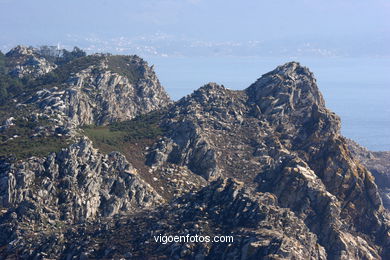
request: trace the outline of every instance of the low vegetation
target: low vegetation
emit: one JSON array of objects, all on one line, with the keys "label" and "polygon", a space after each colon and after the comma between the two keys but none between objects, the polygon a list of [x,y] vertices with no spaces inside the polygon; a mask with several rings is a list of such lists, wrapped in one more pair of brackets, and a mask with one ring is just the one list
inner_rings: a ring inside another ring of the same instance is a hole
[{"label": "low vegetation", "polygon": [[135,83],[141,78],[144,72],[144,68],[142,67],[140,63],[144,62],[139,57],[135,56],[119,56],[115,55],[117,56],[109,56],[107,57],[108,67],[110,71],[114,72],[127,77],[128,78],[130,82]]},{"label": "low vegetation", "polygon": [[89,56],[86,56],[74,59],[74,60],[56,68],[56,69],[33,81],[31,84],[35,86],[50,85],[60,84],[68,80],[71,75],[75,73],[79,72],[93,65],[100,64],[98,63],[102,60],[102,56],[93,55]]},{"label": "low vegetation", "polygon": [[33,138],[24,136],[20,136],[12,140],[8,140],[6,145],[1,144],[2,148],[0,150],[0,158],[5,158],[3,157],[12,158],[18,160],[24,159],[28,158],[32,156],[37,156],[39,157],[46,156],[52,152],[57,152],[66,147],[68,144],[67,140],[63,137],[56,137],[52,136],[48,137],[35,137]]},{"label": "low vegetation", "polygon": [[114,124],[107,126],[88,126],[84,127],[84,133],[94,142],[95,146],[106,152],[115,151],[121,151],[121,146],[132,143],[135,143],[142,140],[153,140],[158,138],[163,135],[164,131],[159,124],[160,119],[162,114],[159,112],[155,112],[139,116],[132,120],[114,123]]},{"label": "low vegetation", "polygon": [[4,54],[0,52],[0,106],[5,104],[8,99],[13,96],[19,93],[23,90],[24,86],[21,80],[17,78],[12,77],[7,74],[8,72],[6,65],[6,58]]},{"label": "low vegetation", "polygon": [[[136,56],[131,56],[91,55],[87,56],[85,52],[76,47],[72,51],[62,50],[58,51],[53,49],[54,47],[43,46],[38,51],[41,56],[58,65],[56,69],[38,78],[27,76],[21,79],[9,75],[8,67],[10,66],[8,57],[0,52],[0,106],[5,104],[13,98],[22,95],[27,95],[40,89],[55,86],[59,87],[70,78],[72,74],[79,72],[93,65],[99,64],[103,58],[107,59],[108,70],[127,77],[131,83],[136,83],[144,74],[143,60]],[[96,71],[91,71],[98,73],[98,68]]]},{"label": "low vegetation", "polygon": [[[39,49],[39,54],[58,66],[55,70],[35,79],[28,76],[20,79],[9,74],[9,61],[7,56],[0,52],[0,123],[11,117],[16,118],[15,125],[0,132],[0,157],[12,157],[16,159],[23,159],[33,156],[45,156],[51,152],[55,152],[68,145],[66,138],[59,136],[42,136],[36,134],[36,129],[45,126],[49,126],[50,122],[27,120],[30,112],[33,108],[26,105],[16,107],[15,98],[20,102],[38,90],[55,86],[59,87],[70,78],[72,74],[79,72],[93,65],[98,65],[103,59],[107,59],[109,70],[127,77],[133,83],[137,82],[145,73],[142,59],[136,56],[87,55],[77,47],[71,52],[63,50],[61,56],[59,50],[53,47],[44,46]],[[161,113],[150,113],[125,122],[120,122],[107,126],[88,126],[84,128],[85,134],[93,140],[96,146],[105,151],[121,150],[124,145],[137,142],[142,139],[147,143],[163,134],[163,130],[159,125]]]},{"label": "low vegetation", "polygon": [[62,136],[51,135],[47,136],[41,133],[42,134],[37,135],[37,129],[50,126],[49,120],[42,119],[34,121],[25,119],[26,118],[18,117],[12,122],[15,124],[1,131],[0,134],[0,158],[11,158],[19,160],[28,158],[32,156],[46,156],[52,152],[56,152],[67,146],[69,144],[67,139]]}]

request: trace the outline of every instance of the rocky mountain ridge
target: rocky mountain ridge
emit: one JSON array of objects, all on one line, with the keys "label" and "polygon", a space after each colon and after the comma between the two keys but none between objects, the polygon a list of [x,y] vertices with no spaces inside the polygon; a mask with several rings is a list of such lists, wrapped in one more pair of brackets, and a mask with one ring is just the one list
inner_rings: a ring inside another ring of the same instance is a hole
[{"label": "rocky mountain ridge", "polygon": [[[84,259],[88,258],[163,259],[384,259],[390,258],[390,221],[373,176],[356,158],[348,141],[340,133],[340,118],[327,109],[312,72],[296,62],[289,62],[264,75],[245,90],[233,91],[215,83],[209,83],[175,103],[170,101],[152,69],[138,56],[95,55],[78,58],[37,77],[25,92],[13,97],[16,101],[7,106],[8,112],[19,106],[19,113],[5,113],[4,118],[14,117],[2,131],[7,149],[19,139],[10,140],[17,131],[28,135],[26,141],[38,131],[45,131],[40,140],[67,140],[67,144],[47,155],[10,160],[6,155],[0,163],[0,191],[1,203],[0,228],[2,232],[0,253],[2,257]],[[155,234],[181,234],[233,235],[235,242],[226,244],[200,243],[177,243],[162,245],[152,241]],[[46,124],[44,130],[36,122],[36,131],[26,130],[33,119]]]},{"label": "rocky mountain ridge", "polygon": [[355,258],[359,255],[376,258],[380,256],[369,253],[373,248],[367,247],[355,256],[347,253],[359,249],[359,236],[354,241],[343,226],[352,224],[354,232],[364,232],[377,226],[371,236],[381,236],[386,227],[387,220],[378,218],[377,212],[384,212],[376,186],[370,173],[354,162],[346,147],[345,141],[339,132],[340,120],[336,115],[325,108],[323,99],[310,72],[296,63],[288,63],[265,75],[243,92],[231,91],[215,84],[209,84],[178,102],[170,111],[164,124],[167,128],[176,130],[157,145],[152,154],[152,158],[188,166],[193,172],[201,175],[207,179],[213,179],[219,176],[236,178],[255,190],[263,192],[270,192],[276,195],[282,207],[290,208],[303,219],[310,230],[314,232],[327,250],[329,258]]},{"label": "rocky mountain ridge", "polygon": [[[4,107],[4,112],[0,114],[0,120],[5,122],[12,117],[18,118],[24,126],[28,122],[35,122],[36,127],[30,131],[30,137],[53,135],[57,134],[75,136],[79,128],[84,125],[103,125],[114,122],[128,120],[140,115],[168,106],[172,102],[160,84],[153,70],[147,63],[137,56],[117,56],[97,54],[76,58],[49,71],[36,65],[37,70],[48,72],[41,76],[39,71],[31,76],[27,82],[14,94],[8,97],[8,102]],[[32,59],[37,55],[38,51],[30,48],[17,46],[4,56],[19,60]],[[13,133],[5,134],[3,138],[10,141],[16,136],[23,135],[15,131],[10,131]],[[7,70],[11,75],[14,68],[11,61],[7,61]],[[41,55],[39,59],[44,59]]]},{"label": "rocky mountain ridge", "polygon": [[137,57],[131,57],[127,66],[131,66],[138,70],[140,75],[132,81],[127,77],[114,72],[110,71],[108,64],[109,60],[114,57],[103,57],[100,64],[92,65],[70,76],[66,81],[65,85],[59,89],[55,87],[36,92],[31,98],[26,101],[27,104],[34,103],[45,113],[51,115],[62,115],[64,120],[68,120],[74,126],[90,125],[94,124],[99,125],[131,119],[137,115],[142,114],[167,106],[170,102],[168,95],[164,92],[153,71],[142,60]]}]

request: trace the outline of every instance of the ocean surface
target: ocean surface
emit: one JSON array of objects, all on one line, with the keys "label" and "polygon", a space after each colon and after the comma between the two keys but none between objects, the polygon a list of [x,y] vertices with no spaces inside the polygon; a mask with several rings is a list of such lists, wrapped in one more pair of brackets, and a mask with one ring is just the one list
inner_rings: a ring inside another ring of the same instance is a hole
[{"label": "ocean surface", "polygon": [[173,99],[177,100],[209,82],[215,82],[221,84],[230,89],[240,90],[247,87],[262,75],[272,70],[279,65],[292,60],[297,61],[306,66],[314,73],[320,90],[325,98],[326,106],[340,116],[342,123],[341,131],[343,135],[354,140],[373,151],[390,151],[390,60],[383,58],[270,58],[206,57],[176,58],[166,57],[145,57],[149,64],[153,64],[160,81]]}]

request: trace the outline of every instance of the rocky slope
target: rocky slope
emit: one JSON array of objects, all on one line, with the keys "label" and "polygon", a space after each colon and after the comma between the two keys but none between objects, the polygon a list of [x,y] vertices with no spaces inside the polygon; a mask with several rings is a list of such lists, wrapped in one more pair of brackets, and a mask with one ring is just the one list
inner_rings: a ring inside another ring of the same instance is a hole
[{"label": "rocky slope", "polygon": [[59,87],[55,86],[49,89],[44,89],[35,93],[24,103],[28,104],[32,103],[36,105],[46,114],[59,116],[61,121],[67,121],[75,126],[95,124],[99,125],[131,119],[137,115],[142,114],[164,107],[170,103],[170,99],[161,86],[156,76],[151,68],[141,59],[135,56],[123,58],[126,61],[120,61],[119,65],[125,66],[124,70],[128,69],[132,77],[120,74],[110,67],[118,65],[114,62],[119,57],[105,56],[97,57],[98,63],[94,63],[78,72],[70,74],[64,83]]},{"label": "rocky slope", "polygon": [[[76,59],[36,79],[8,108],[19,106],[19,113],[5,113],[4,118],[8,120],[2,129],[8,154],[13,145],[35,140],[66,141],[61,147],[45,155],[17,157],[3,156],[0,165],[0,196],[1,200],[0,231],[0,256],[5,258],[70,259],[104,258],[115,259],[384,259],[390,258],[390,223],[373,176],[356,158],[347,140],[340,135],[340,119],[327,109],[312,72],[295,62],[287,63],[264,75],[244,91],[233,91],[215,83],[209,83],[188,96],[172,104],[149,66],[137,56],[120,57],[105,55],[94,55]],[[234,243],[158,243],[153,240],[156,235],[233,235]],[[24,133],[24,137],[14,137],[15,133]],[[36,128],[31,129],[32,117]],[[40,131],[45,133],[33,138]]]},{"label": "rocky slope", "polygon": [[9,74],[21,78],[28,76],[31,76],[32,78],[36,78],[45,74],[51,71],[56,68],[56,65],[48,61],[39,54],[38,50],[30,47],[22,46],[17,46],[8,52],[6,55],[8,59],[8,66],[11,67]]},{"label": "rocky slope", "polygon": [[390,209],[390,152],[386,151],[378,152],[372,152],[361,146],[352,140],[347,139],[348,147],[351,152],[353,157],[367,167],[367,168],[373,175],[378,186],[379,190],[384,206],[388,209]]},{"label": "rocky slope", "polygon": [[[159,82],[152,68],[147,63],[137,56],[116,56],[96,54],[88,56],[77,58],[57,67],[53,70],[47,70],[37,65],[38,71],[31,71],[30,78],[18,92],[12,96],[8,97],[8,103],[4,108],[4,112],[0,114],[0,121],[7,122],[11,117],[29,122],[36,122],[39,126],[29,136],[41,136],[57,134],[65,134],[74,135],[78,128],[85,125],[103,125],[118,121],[128,120],[140,115],[168,106],[171,102],[169,97]],[[15,64],[14,59],[34,59],[38,53],[36,49],[17,46],[6,54],[9,74],[20,66]],[[14,132],[6,136],[11,138],[19,133]],[[39,59],[45,59],[41,55]],[[47,74],[41,75],[41,71]]]},{"label": "rocky slope", "polygon": [[90,141],[84,139],[66,149],[42,159],[33,157],[26,161],[13,164],[3,163],[1,173],[0,208],[13,209],[2,213],[2,230],[0,238],[0,243],[3,244],[11,240],[16,248],[25,246],[26,241],[18,236],[28,229],[35,231],[37,237],[45,236],[45,228],[54,231],[60,229],[62,225],[68,225],[112,216],[121,212],[131,212],[141,208],[144,209],[162,203],[163,199],[146,183],[138,177],[137,170],[133,168],[121,154],[113,152],[107,155],[103,155],[93,148]]},{"label": "rocky slope", "polygon": [[364,239],[367,235],[376,241],[388,243],[387,222],[382,204],[374,179],[366,169],[354,161],[347,147],[346,140],[339,134],[340,122],[337,116],[325,108],[324,101],[316,85],[312,73],[297,63],[288,63],[265,75],[244,91],[232,91],[215,84],[209,84],[178,102],[169,112],[163,123],[169,129],[175,129],[167,134],[167,138],[156,144],[150,155],[150,162],[155,165],[165,161],[188,166],[193,172],[201,175],[208,179],[213,179],[217,177],[233,177],[243,182],[255,191],[270,192],[276,195],[281,206],[289,208],[302,219],[310,230],[318,236],[320,244],[324,246],[330,259],[348,258],[352,259],[361,257],[378,258],[380,254],[370,241]]},{"label": "rocky slope", "polygon": [[[292,211],[279,206],[275,196],[269,193],[252,193],[245,189],[245,184],[229,179],[219,179],[196,193],[190,193],[182,197],[148,212],[147,218],[143,212],[129,216],[118,218],[111,224],[105,223],[98,226],[85,228],[86,235],[73,237],[77,242],[76,249],[67,256],[83,255],[86,251],[90,251],[89,257],[94,258],[104,257],[118,259],[122,257],[129,259],[326,259],[326,253],[324,248],[318,244],[318,239]],[[234,243],[188,243],[184,244],[172,243],[163,244],[154,242],[153,236],[161,234],[205,234],[209,235],[234,234]],[[95,242],[100,239],[115,241],[115,245],[99,244]],[[93,239],[85,239],[95,233],[99,234]]]}]

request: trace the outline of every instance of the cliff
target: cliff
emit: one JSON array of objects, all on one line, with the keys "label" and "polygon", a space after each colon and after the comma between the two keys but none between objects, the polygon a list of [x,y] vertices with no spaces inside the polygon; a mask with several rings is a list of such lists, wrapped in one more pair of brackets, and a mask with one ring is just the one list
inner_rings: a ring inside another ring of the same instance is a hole
[{"label": "cliff", "polygon": [[384,151],[372,152],[361,146],[352,140],[348,139],[347,140],[348,147],[351,152],[354,159],[362,163],[373,175],[378,186],[379,192],[381,196],[384,206],[388,209],[390,209],[390,151]]}]

